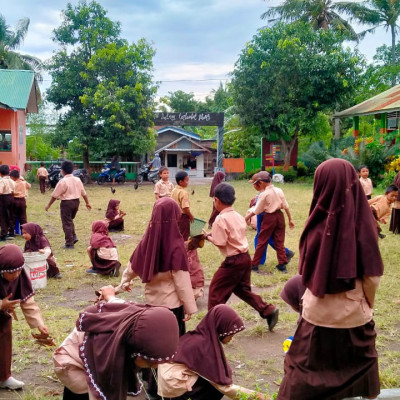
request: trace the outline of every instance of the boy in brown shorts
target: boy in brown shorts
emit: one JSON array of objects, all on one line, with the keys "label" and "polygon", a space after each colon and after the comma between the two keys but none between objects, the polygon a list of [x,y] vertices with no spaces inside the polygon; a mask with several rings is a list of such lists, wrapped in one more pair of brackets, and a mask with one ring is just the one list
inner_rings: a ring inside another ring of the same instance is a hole
[{"label": "boy in brown shorts", "polygon": [[278,321],[279,311],[274,305],[265,303],[260,296],[251,291],[251,258],[248,251],[249,247],[246,235],[246,230],[247,226],[244,218],[234,210],[232,206],[235,200],[235,191],[233,187],[227,183],[221,183],[215,188],[214,199],[214,206],[220,212],[212,226],[211,233],[203,231],[207,240],[216,245],[222,254],[226,257],[224,261],[213,276],[209,289],[208,310],[216,305],[226,303],[231,295],[233,293],[258,311],[261,317],[267,320],[269,330],[271,331]]}]

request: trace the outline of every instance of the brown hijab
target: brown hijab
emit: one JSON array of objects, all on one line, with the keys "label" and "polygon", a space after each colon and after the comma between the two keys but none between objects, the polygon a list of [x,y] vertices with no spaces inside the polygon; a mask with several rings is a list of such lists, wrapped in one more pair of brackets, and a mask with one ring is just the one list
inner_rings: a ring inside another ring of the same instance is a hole
[{"label": "brown hijab", "polygon": [[35,252],[39,250],[47,247],[51,247],[49,242],[43,232],[42,228],[38,224],[32,223],[26,223],[20,227],[25,230],[31,236],[30,240],[25,242],[24,252],[29,252],[27,251]]},{"label": "brown hijab", "polygon": [[[34,293],[31,282],[23,267],[24,267],[25,261],[21,249],[16,245],[12,244],[8,244],[0,247],[0,299],[3,299],[12,293],[10,300],[21,300],[21,302],[25,302],[28,298],[32,297]],[[3,273],[7,272],[12,273],[21,270],[21,273],[18,278],[10,282],[3,277]]]},{"label": "brown hijab", "polygon": [[393,182],[394,185],[399,188],[399,191],[397,201],[400,201],[400,172],[398,172]]},{"label": "brown hijab", "polygon": [[181,270],[188,271],[187,258],[183,237],[179,231],[178,222],[181,215],[181,211],[178,205],[173,199],[164,197],[157,200],[154,205],[151,218],[145,233],[132,255],[130,261],[132,270],[141,278],[143,283],[147,283],[151,281],[152,277],[159,272],[165,272],[171,270]]},{"label": "brown hijab", "polygon": [[214,176],[212,181],[210,190],[209,197],[214,197],[215,191],[216,186],[222,182],[223,182],[226,176],[223,172],[219,171],[214,175]]},{"label": "brown hijab", "polygon": [[299,272],[303,278],[303,283],[316,297],[322,297],[326,294],[331,294],[344,292],[355,288],[355,279],[365,276],[379,276],[383,274],[383,265],[378,245],[376,224],[354,167],[347,160],[337,159],[331,159],[322,163],[315,172],[314,187],[314,193],[307,221],[300,239],[300,255]]},{"label": "brown hijab", "polygon": [[97,220],[92,223],[92,233],[90,241],[90,246],[94,249],[98,249],[101,247],[107,248],[111,248],[116,247],[114,243],[108,234],[108,230],[107,223],[102,220]]},{"label": "brown hijab", "polygon": [[109,202],[106,212],[106,215],[105,215],[107,219],[112,220],[118,215],[118,211],[114,208],[120,204],[120,200],[115,199],[111,199]]},{"label": "brown hijab", "polygon": [[235,334],[245,329],[243,322],[237,313],[232,308],[225,304],[220,304],[210,309],[195,330],[190,331],[180,337],[178,351],[173,362],[185,364],[190,370],[212,382],[222,385],[228,385],[232,384],[232,372],[226,360],[221,341],[224,337]]},{"label": "brown hijab", "polygon": [[88,383],[97,398],[108,400],[116,400],[125,399],[127,395],[136,395],[141,392],[142,387],[137,376],[138,368],[134,364],[134,359],[138,356],[153,362],[165,362],[174,358],[178,345],[178,326],[174,314],[166,308],[146,306],[130,303],[101,303],[96,306],[89,307],[81,314],[76,324],[77,330],[85,332],[84,340],[80,347],[80,356],[85,367]]}]

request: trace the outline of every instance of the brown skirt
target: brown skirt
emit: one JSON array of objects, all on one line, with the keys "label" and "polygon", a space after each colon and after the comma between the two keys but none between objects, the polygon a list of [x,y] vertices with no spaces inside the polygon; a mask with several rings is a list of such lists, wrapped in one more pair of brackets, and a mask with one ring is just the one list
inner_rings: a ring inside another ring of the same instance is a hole
[{"label": "brown skirt", "polygon": [[327,328],[313,325],[301,318],[289,350],[285,358],[284,366],[285,374],[279,389],[277,400],[291,400],[295,399],[308,400],[340,400],[344,398],[361,396],[368,397],[376,397],[380,392],[377,353],[375,347],[376,334],[373,321],[359,327],[344,329]]},{"label": "brown skirt", "polygon": [[400,234],[400,209],[397,209],[393,208],[392,211],[389,230],[395,234]]},{"label": "brown skirt", "polygon": [[118,276],[119,272],[119,269],[121,265],[119,261],[115,260],[107,260],[100,258],[97,254],[97,249],[96,249],[91,248],[91,257],[92,267],[96,270],[98,274],[103,275],[107,275]]},{"label": "brown skirt", "polygon": [[109,222],[108,230],[111,231],[123,231],[124,229],[124,219],[122,218],[118,218]]}]

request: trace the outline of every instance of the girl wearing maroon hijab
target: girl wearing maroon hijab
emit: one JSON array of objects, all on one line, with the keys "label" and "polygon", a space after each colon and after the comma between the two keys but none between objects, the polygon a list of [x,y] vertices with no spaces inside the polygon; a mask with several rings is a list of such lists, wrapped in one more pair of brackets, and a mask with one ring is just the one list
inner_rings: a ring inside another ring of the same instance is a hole
[{"label": "girl wearing maroon hijab", "polygon": [[376,332],[374,328],[373,313],[374,298],[380,277],[383,273],[383,266],[378,244],[375,222],[371,214],[368,203],[354,167],[347,161],[340,159],[331,159],[321,164],[315,172],[314,193],[307,222],[300,239],[300,258],[299,271],[306,289],[303,298],[302,315],[284,364],[285,374],[280,387],[277,399],[282,400],[300,399],[305,400],[337,400],[349,397],[377,398],[380,391],[377,354],[375,347]]},{"label": "girl wearing maroon hijab", "polygon": [[93,274],[109,275],[114,276],[119,276],[119,270],[121,265],[118,259],[118,253],[115,245],[111,238],[108,235],[107,223],[103,220],[93,221],[92,228],[92,233],[90,241],[90,245],[87,249],[88,254],[92,264],[92,268],[86,270],[86,273]]},{"label": "girl wearing maroon hijab", "polygon": [[46,260],[48,265],[47,274],[47,278],[53,278],[60,279],[62,276],[58,267],[49,242],[47,238],[44,234],[42,228],[38,224],[32,223],[26,223],[21,226],[22,230],[22,235],[26,241],[24,249],[24,252],[39,252],[44,254],[47,256]]},{"label": "girl wearing maroon hijab", "polygon": [[130,395],[138,395],[142,390],[142,385],[139,381],[137,375],[140,368],[156,368],[158,364],[174,359],[178,344],[178,329],[174,315],[165,307],[154,307],[108,300],[89,307],[82,313],[76,323],[76,327],[55,352],[53,358],[56,374],[65,386],[63,400],[83,399],[124,400]]},{"label": "girl wearing maroon hijab", "polygon": [[120,201],[116,199],[111,199],[109,202],[106,212],[106,221],[108,224],[108,230],[111,232],[116,232],[123,231],[124,229],[124,219],[123,219],[126,214],[124,211],[120,210],[119,211],[119,207]]},{"label": "girl wearing maroon hijab", "polygon": [[159,383],[158,394],[164,398],[199,400],[203,399],[212,400],[219,400],[225,395],[233,399],[237,399],[239,393],[255,394],[257,399],[264,399],[264,395],[233,384],[231,369],[226,360],[222,344],[228,344],[235,334],[245,329],[243,322],[237,313],[229,305],[221,304],[210,309],[195,330],[188,332],[180,338],[177,355],[172,362],[160,365],[158,369]]},{"label": "girl wearing maroon hijab", "polygon": [[400,234],[400,172],[398,172],[393,183],[393,185],[394,185],[399,188],[399,192],[397,200],[393,203],[389,230],[394,234]]},{"label": "girl wearing maroon hijab", "polygon": [[[212,181],[210,190],[209,197],[213,198],[216,186],[225,180],[226,175],[222,172],[218,171],[214,176]],[[213,202],[213,207],[212,212],[209,219],[208,224],[209,229],[211,229],[212,225],[214,222],[219,213],[217,209],[215,207]]]},{"label": "girl wearing maroon hijab", "polygon": [[34,293],[31,282],[24,269],[24,257],[19,247],[10,243],[0,248],[0,355],[0,388],[13,389],[11,390],[20,389],[24,386],[23,382],[19,381],[11,376],[12,346],[12,316],[16,320],[15,308],[20,306],[27,322],[31,329],[38,328],[42,335],[46,338],[49,334],[48,330],[44,324],[39,308],[35,302],[33,297]]}]

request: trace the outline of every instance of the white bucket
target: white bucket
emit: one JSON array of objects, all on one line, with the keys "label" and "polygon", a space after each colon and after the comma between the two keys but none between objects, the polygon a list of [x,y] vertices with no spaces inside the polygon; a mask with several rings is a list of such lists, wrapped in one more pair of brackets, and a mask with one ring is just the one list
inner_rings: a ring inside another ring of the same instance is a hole
[{"label": "white bucket", "polygon": [[24,268],[31,280],[32,284],[34,290],[45,288],[47,284],[47,267],[46,255],[42,253],[36,252],[29,252],[24,254],[25,264]]}]

